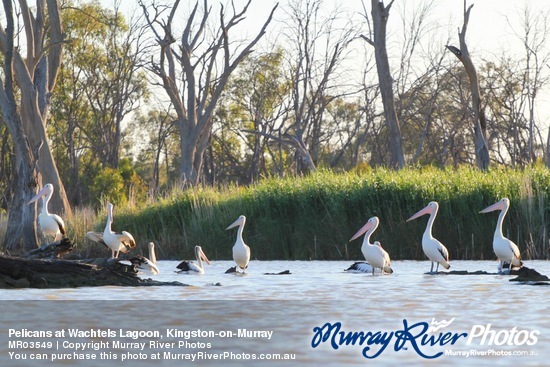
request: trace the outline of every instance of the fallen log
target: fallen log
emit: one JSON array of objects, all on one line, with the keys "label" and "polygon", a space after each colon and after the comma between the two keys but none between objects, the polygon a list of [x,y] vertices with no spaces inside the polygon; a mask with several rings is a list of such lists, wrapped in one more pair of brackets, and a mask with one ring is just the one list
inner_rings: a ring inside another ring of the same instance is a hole
[{"label": "fallen log", "polygon": [[60,258],[65,255],[69,254],[74,248],[74,244],[67,238],[63,238],[59,241],[49,244],[45,244],[35,249],[28,251],[25,257],[31,259],[53,259]]},{"label": "fallen log", "polygon": [[75,261],[55,259],[34,259],[0,256],[0,288],[64,288],[85,287],[114,285],[115,286],[187,286],[179,282],[160,282],[149,279],[143,279],[138,276],[134,266],[122,264],[116,259],[96,259]]}]

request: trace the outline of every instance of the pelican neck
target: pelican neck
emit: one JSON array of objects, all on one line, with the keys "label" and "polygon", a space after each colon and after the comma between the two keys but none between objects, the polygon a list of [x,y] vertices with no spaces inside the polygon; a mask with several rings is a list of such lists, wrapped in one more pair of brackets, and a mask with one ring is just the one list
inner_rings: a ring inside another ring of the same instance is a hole
[{"label": "pelican neck", "polygon": [[501,210],[498,218],[497,223],[494,234],[494,238],[504,238],[502,230],[503,221],[508,209],[508,207],[506,207],[502,210]]}]

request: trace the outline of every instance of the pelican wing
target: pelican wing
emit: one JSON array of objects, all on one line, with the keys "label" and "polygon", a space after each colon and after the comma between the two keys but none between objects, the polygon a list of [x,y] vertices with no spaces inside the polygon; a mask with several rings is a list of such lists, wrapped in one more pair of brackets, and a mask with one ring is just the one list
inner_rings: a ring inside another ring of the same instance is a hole
[{"label": "pelican wing", "polygon": [[138,273],[141,272],[148,275],[155,275],[160,274],[160,271],[156,265],[151,262],[148,258],[142,256],[138,256],[137,258],[136,256],[136,262],[138,270]]},{"label": "pelican wing", "polygon": [[87,232],[86,235],[87,238],[92,241],[95,242],[102,244],[107,247],[108,247],[106,243],[104,242],[103,233],[101,232]]},{"label": "pelican wing", "polygon": [[63,219],[59,216],[55,214],[50,214],[50,215],[54,220],[56,222],[59,229],[59,231],[64,237],[66,233],[65,229],[65,225]]},{"label": "pelican wing", "polygon": [[136,271],[140,274],[151,275],[155,275],[160,274],[160,271],[156,265],[151,262],[148,258],[139,255],[125,260],[119,260],[119,263],[126,265],[133,266]]},{"label": "pelican wing", "polygon": [[521,267],[523,265],[521,259],[521,254],[519,249],[517,245],[511,241],[510,242],[510,248],[513,254],[511,261],[514,266],[519,266]]},{"label": "pelican wing", "polygon": [[344,270],[347,272],[354,272],[371,273],[372,271],[372,265],[367,262],[355,262],[355,263],[351,265],[348,269]]},{"label": "pelican wing", "polygon": [[194,273],[201,273],[203,270],[196,264],[192,261],[182,261],[181,263],[177,265],[177,269],[180,269],[179,273],[189,272]]},{"label": "pelican wing", "polygon": [[442,265],[445,269],[449,269],[450,268],[449,259],[449,254],[447,249],[444,245],[440,243],[440,245],[437,250],[441,255],[443,258],[443,259],[438,261],[438,263]]},{"label": "pelican wing", "polygon": [[438,251],[442,256],[445,261],[449,261],[449,256],[447,248],[441,244],[440,243],[440,248],[439,246]]},{"label": "pelican wing", "polygon": [[120,250],[121,252],[125,253],[132,249],[136,247],[136,243],[133,237],[129,232],[123,231],[122,230],[122,234],[117,234],[118,238],[124,247]]}]

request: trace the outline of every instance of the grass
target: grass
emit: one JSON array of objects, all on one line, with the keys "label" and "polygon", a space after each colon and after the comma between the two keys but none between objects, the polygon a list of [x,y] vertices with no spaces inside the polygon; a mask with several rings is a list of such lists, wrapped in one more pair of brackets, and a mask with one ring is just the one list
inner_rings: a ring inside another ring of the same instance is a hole
[{"label": "grass", "polygon": [[[380,241],[393,259],[425,259],[420,242],[428,217],[423,217],[411,222],[405,222],[407,218],[434,200],[439,202],[440,208],[432,233],[449,249],[452,259],[493,259],[492,238],[498,213],[479,214],[480,210],[504,197],[510,198],[511,206],[504,224],[504,234],[518,244],[524,258],[548,258],[550,171],[541,167],[518,170],[493,168],[487,173],[464,167],[457,170],[428,168],[395,171],[380,169],[342,174],[323,171],[301,178],[267,179],[251,187],[228,187],[220,191],[207,187],[184,191],[176,190],[166,196],[141,205],[135,203],[125,207],[115,207],[113,229],[126,230],[133,234],[139,245],[139,251],[144,252],[149,241],[156,242],[159,258],[183,259],[192,257],[192,248],[200,244],[211,259],[229,259],[237,230],[225,230],[241,213],[248,217],[243,237],[252,249],[252,257],[263,260],[276,259],[362,259],[360,239],[349,244],[348,239],[373,215],[380,217],[380,226],[371,239]],[[94,213],[88,209],[75,211],[74,217],[68,225],[70,237],[83,246],[79,250],[83,256],[106,256],[107,250],[97,245],[85,245],[82,239],[87,230],[103,230],[106,217],[105,211]]]}]

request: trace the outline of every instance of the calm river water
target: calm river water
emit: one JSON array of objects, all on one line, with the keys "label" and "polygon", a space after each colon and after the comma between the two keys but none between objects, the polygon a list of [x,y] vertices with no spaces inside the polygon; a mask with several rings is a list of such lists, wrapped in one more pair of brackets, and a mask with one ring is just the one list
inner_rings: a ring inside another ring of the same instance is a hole
[{"label": "calm river water", "polygon": [[[0,339],[0,366],[120,366],[122,358],[131,360],[132,365],[179,366],[183,364],[206,366],[318,366],[398,366],[405,365],[486,366],[497,362],[499,366],[547,366],[550,359],[550,324],[548,313],[550,287],[517,284],[509,281],[513,276],[489,275],[427,275],[431,263],[424,261],[393,261],[393,275],[352,274],[343,272],[352,261],[251,261],[247,275],[223,274],[233,263],[229,261],[214,261],[203,275],[174,274],[177,261],[159,261],[161,273],[153,278],[160,281],[182,281],[191,287],[107,287],[45,290],[29,289],[0,291],[1,322]],[[452,270],[496,272],[497,261],[452,261]],[[526,265],[546,275],[550,275],[550,261],[527,261]],[[343,335],[356,336],[355,344],[336,333],[338,325]],[[264,275],[289,270],[291,275]],[[430,328],[440,322],[441,328]],[[40,362],[30,358],[44,358]]]}]

